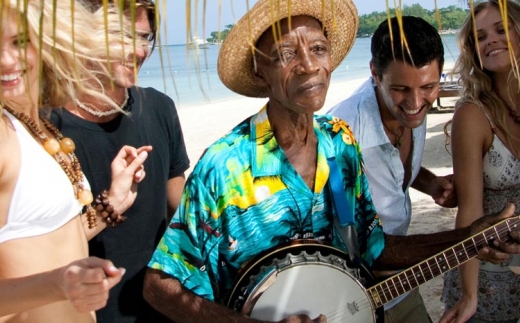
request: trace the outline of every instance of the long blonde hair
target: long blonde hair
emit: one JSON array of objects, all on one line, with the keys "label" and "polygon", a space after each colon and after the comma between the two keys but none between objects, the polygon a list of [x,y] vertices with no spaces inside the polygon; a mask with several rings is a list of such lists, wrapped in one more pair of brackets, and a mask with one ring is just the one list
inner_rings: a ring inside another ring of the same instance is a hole
[{"label": "long blonde hair", "polygon": [[39,53],[40,67],[40,84],[41,92],[39,100],[39,107],[60,107],[80,94],[86,94],[117,108],[119,106],[105,94],[103,84],[106,84],[106,79],[111,79],[110,63],[124,60],[126,51],[130,49],[136,40],[131,37],[131,25],[124,16],[116,7],[110,6],[106,17],[102,12],[92,13],[74,0],[47,1],[41,0],[9,0],[7,6],[0,4],[0,10],[9,10],[18,15],[20,22],[19,27]]},{"label": "long blonde hair", "polygon": [[[500,129],[505,135],[510,147],[517,152],[512,143],[513,136],[507,125],[508,111],[504,102],[497,94],[493,80],[493,73],[482,68],[481,62],[478,52],[478,45],[475,39],[475,23],[474,18],[483,10],[490,7],[500,9],[500,5],[497,0],[489,0],[489,1],[478,3],[474,8],[474,16],[470,13],[463,25],[457,37],[459,48],[461,53],[456,62],[452,72],[460,74],[460,80],[462,87],[461,99],[456,103],[456,108],[465,103],[470,103],[482,106],[487,107],[496,127]],[[503,18],[511,22],[518,38],[520,35],[520,5],[514,1],[506,0],[503,5],[505,5],[507,10],[507,16]],[[517,68],[518,64],[518,58],[512,62],[512,70],[508,78],[508,83],[517,82],[516,87],[520,90],[520,81]],[[508,44],[509,52],[512,52],[511,44]],[[518,57],[520,53],[513,53]]]}]

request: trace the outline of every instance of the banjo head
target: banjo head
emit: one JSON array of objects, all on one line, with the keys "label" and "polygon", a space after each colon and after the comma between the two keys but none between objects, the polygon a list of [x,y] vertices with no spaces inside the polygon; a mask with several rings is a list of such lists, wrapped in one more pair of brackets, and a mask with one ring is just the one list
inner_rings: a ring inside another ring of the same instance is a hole
[{"label": "banjo head", "polygon": [[229,301],[229,307],[256,319],[268,321],[278,321],[295,314],[305,314],[314,319],[321,314],[326,316],[328,322],[340,322],[357,323],[376,322],[377,317],[374,306],[363,285],[372,277],[365,268],[351,268],[344,253],[336,248],[315,243],[305,243],[280,248],[256,261],[245,271],[236,284]]}]

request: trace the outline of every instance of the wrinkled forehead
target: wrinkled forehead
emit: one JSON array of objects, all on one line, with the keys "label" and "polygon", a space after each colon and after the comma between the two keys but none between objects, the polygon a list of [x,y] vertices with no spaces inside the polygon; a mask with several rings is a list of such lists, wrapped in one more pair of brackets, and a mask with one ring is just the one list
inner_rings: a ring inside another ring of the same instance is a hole
[{"label": "wrinkled forehead", "polygon": [[310,16],[294,16],[292,17],[284,18],[270,26],[259,38],[255,44],[257,48],[266,47],[270,47],[278,39],[298,28],[303,27],[315,28],[315,29],[319,30],[326,36],[323,30],[321,22],[315,18]]}]

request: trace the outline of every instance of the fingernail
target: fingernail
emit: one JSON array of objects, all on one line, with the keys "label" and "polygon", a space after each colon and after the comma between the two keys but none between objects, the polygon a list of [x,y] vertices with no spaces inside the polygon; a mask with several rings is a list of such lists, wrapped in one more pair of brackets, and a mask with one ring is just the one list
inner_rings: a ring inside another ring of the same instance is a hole
[{"label": "fingernail", "polygon": [[121,275],[124,275],[126,273],[126,269],[124,268],[120,268]]},{"label": "fingernail", "polygon": [[145,151],[142,152],[138,155],[142,158],[146,158],[148,155],[149,154]]}]

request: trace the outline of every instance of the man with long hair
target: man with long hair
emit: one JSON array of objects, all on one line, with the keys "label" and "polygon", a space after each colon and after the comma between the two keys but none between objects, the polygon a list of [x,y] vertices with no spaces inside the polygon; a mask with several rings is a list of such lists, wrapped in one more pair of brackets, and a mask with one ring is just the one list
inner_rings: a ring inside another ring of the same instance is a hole
[{"label": "man with long hair", "polygon": [[[126,273],[120,284],[112,290],[106,307],[97,313],[99,323],[128,322],[162,322],[166,320],[146,303],[142,296],[144,274],[146,266],[168,222],[178,205],[185,180],[184,173],[188,168],[189,164],[181,128],[174,102],[166,95],[152,88],[142,88],[135,86],[137,72],[150,54],[150,46],[155,44],[157,30],[156,5],[150,0],[126,0],[118,2],[124,11],[124,19],[135,25],[134,35],[139,40],[148,42],[143,46],[136,45],[128,47],[126,60],[115,62],[110,66],[113,78],[105,80],[105,90],[121,107],[116,108],[102,104],[93,97],[84,96],[66,105],[64,109],[53,114],[52,119],[65,135],[80,143],[77,155],[96,195],[106,186],[110,170],[106,162],[122,145],[151,145],[153,150],[144,166],[146,178],[138,189],[138,197],[132,207],[125,212],[127,220],[116,228],[107,230],[90,241],[90,255],[111,258],[116,265],[126,267]],[[103,14],[104,9],[100,0],[82,1],[91,11]]]}]

